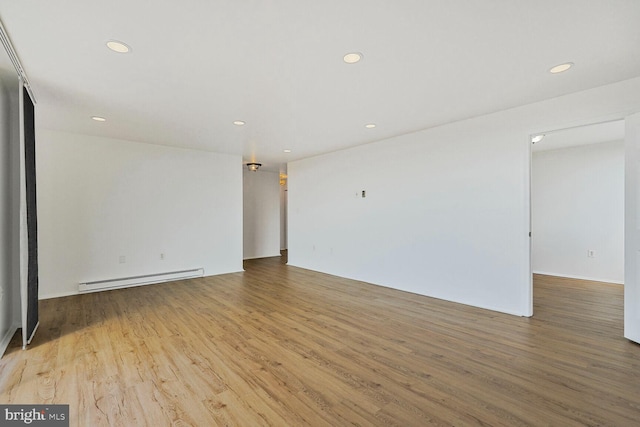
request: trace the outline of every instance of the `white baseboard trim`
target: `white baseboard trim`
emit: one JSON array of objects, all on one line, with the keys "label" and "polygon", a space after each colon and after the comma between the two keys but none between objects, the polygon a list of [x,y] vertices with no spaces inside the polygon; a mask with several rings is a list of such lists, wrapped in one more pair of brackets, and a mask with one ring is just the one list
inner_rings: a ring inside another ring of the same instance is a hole
[{"label": "white baseboard trim", "polygon": [[247,260],[258,259],[275,257],[279,257],[282,255],[279,253],[271,255],[265,255],[250,257],[243,258],[243,260]]},{"label": "white baseboard trim", "polygon": [[521,317],[531,317],[531,315],[524,312],[509,310],[499,307],[484,305],[479,305],[462,300],[456,300],[448,299],[442,296],[424,293],[420,293],[397,286],[369,281],[370,279],[352,276],[342,275],[328,272],[308,266],[302,266],[288,262],[287,265],[324,274],[361,282],[367,285],[382,287],[401,292],[433,298],[453,303],[462,304],[467,306],[506,314]]},{"label": "white baseboard trim", "polygon": [[18,326],[14,325],[12,325],[7,331],[4,336],[0,339],[0,357],[2,357],[11,340],[18,329]]},{"label": "white baseboard trim", "polygon": [[531,273],[536,274],[552,276],[567,278],[590,281],[602,282],[622,285],[625,283],[623,281],[599,278],[588,277],[584,276],[572,275],[558,273],[538,271],[534,271]]},{"label": "white baseboard trim", "polygon": [[70,291],[60,292],[42,295],[41,293],[39,296],[39,300],[44,300],[63,297],[75,295],[79,295],[79,291],[75,290],[74,291]]}]

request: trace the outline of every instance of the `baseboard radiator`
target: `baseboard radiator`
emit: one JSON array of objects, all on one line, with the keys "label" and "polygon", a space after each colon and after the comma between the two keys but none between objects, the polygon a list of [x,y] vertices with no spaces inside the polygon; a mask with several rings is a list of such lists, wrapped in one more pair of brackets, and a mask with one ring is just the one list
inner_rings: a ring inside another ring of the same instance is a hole
[{"label": "baseboard radiator", "polygon": [[163,273],[143,275],[120,278],[92,281],[80,283],[78,287],[80,292],[90,292],[138,286],[160,283],[170,281],[193,278],[204,276],[204,268],[197,268],[195,269],[183,270]]}]

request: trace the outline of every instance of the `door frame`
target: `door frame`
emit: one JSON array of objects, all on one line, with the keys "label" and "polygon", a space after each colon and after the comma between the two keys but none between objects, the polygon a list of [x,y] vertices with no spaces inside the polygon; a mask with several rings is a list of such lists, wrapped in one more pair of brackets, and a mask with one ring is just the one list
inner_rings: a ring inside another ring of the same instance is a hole
[{"label": "door frame", "polygon": [[[532,175],[532,163],[533,157],[532,144],[531,140],[533,136],[542,134],[546,135],[563,131],[582,127],[608,123],[622,120],[626,122],[626,118],[638,113],[631,112],[617,113],[575,122],[561,123],[554,126],[530,128],[526,139],[528,158],[527,185],[526,185],[528,209],[527,228],[529,233],[528,246],[528,276],[529,288],[526,296],[528,299],[527,304],[529,307],[531,316],[535,315],[533,305],[533,279],[532,256]],[[625,277],[626,275],[626,248],[627,232],[625,227]],[[625,191],[625,207],[627,203],[627,196]],[[625,147],[626,145],[626,130],[625,132]],[[625,152],[625,165],[627,156]],[[626,222],[626,216],[624,220]]]}]

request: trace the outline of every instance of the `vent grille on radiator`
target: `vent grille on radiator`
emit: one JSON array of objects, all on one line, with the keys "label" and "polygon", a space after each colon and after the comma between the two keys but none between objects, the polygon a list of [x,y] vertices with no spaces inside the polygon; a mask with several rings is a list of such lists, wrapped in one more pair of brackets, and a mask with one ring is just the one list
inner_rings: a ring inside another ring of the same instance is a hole
[{"label": "vent grille on radiator", "polygon": [[193,269],[154,274],[136,276],[121,278],[84,282],[79,284],[79,292],[87,292],[129,287],[153,284],[176,280],[200,277],[204,275],[204,268]]}]

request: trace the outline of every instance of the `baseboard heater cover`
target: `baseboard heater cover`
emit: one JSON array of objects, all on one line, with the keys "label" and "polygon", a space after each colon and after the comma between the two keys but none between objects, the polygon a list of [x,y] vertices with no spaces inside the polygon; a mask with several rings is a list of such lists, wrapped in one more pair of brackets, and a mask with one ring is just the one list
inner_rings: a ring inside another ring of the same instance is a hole
[{"label": "baseboard heater cover", "polygon": [[200,277],[204,276],[204,268],[197,268],[195,269],[184,270],[169,272],[135,276],[121,278],[92,281],[81,283],[78,285],[79,292],[88,292],[130,287],[161,283],[163,282]]}]

